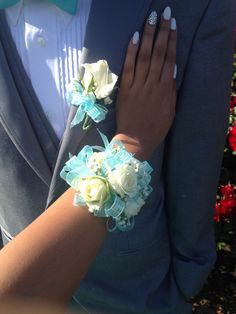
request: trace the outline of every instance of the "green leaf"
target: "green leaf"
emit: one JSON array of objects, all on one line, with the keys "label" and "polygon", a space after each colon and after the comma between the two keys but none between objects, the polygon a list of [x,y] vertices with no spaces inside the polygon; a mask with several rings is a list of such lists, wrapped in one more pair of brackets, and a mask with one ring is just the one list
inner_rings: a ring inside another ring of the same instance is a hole
[{"label": "green leaf", "polygon": [[223,250],[226,245],[226,243],[224,242],[218,242],[217,245],[217,250]]}]

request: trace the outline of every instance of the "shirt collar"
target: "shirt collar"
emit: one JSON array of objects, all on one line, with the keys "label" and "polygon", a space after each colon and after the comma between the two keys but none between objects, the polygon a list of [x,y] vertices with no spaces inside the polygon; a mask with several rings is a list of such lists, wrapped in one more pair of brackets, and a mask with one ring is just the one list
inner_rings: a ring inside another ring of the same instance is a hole
[{"label": "shirt collar", "polygon": [[[31,0],[22,0],[17,3],[17,4],[6,9],[7,13],[8,20],[11,25],[16,26],[17,26],[18,23],[21,15],[23,12],[23,7]],[[56,13],[59,15],[66,27],[67,24],[68,25],[73,17],[72,15],[62,10],[58,7],[53,5],[54,8]],[[49,4],[47,5],[51,5],[53,4]]]}]

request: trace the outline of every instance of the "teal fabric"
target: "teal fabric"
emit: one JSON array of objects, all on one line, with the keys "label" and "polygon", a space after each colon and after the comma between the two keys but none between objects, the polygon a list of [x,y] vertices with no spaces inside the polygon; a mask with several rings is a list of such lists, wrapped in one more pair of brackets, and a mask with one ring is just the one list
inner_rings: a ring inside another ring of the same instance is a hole
[{"label": "teal fabric", "polygon": [[[61,9],[65,11],[70,14],[74,15],[76,14],[77,4],[78,0],[69,0],[65,1],[57,0],[47,0],[50,2],[54,4],[60,8]],[[0,0],[0,9],[4,9],[14,5],[18,2],[20,1],[18,0]]]}]

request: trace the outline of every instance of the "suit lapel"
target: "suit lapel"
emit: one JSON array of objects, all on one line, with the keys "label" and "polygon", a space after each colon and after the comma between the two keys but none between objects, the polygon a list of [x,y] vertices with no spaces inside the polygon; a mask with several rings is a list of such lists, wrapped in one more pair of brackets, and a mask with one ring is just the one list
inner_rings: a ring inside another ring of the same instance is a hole
[{"label": "suit lapel", "polygon": [[0,104],[0,121],[9,137],[10,137],[13,143],[24,158],[32,168],[45,183],[49,185],[50,179],[50,170],[47,164],[40,148],[38,144],[33,130],[18,94],[12,77],[7,66],[7,63],[4,57],[3,49],[0,43],[0,93],[1,97]]},{"label": "suit lapel", "polygon": [[[84,45],[85,49],[83,57],[86,58],[86,62],[94,62],[102,58],[108,61],[108,63],[111,69],[115,74],[119,75],[123,65],[123,61],[125,56],[127,45],[134,32],[139,30],[150,7],[151,0],[135,0],[137,1],[127,0],[112,1],[106,0],[94,0],[92,4],[88,23]],[[82,57],[82,62],[84,61]]]},{"label": "suit lapel", "polygon": [[52,172],[51,168],[54,159],[55,160],[58,141],[51,130],[34,93],[33,89],[25,72],[19,56],[13,43],[10,32],[7,25],[3,10],[0,13],[0,93],[0,121],[8,135],[22,156],[42,180],[49,186],[51,180]]}]

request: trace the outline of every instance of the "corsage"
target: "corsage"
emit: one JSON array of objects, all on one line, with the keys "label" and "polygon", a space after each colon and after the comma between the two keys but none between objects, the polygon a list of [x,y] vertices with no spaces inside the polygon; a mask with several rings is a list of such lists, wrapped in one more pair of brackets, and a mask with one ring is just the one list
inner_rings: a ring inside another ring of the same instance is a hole
[{"label": "corsage", "polygon": [[84,121],[83,126],[84,130],[88,129],[91,125],[91,119],[97,123],[105,119],[106,115],[108,111],[106,105],[112,102],[109,96],[111,93],[115,85],[118,78],[115,74],[110,71],[107,62],[104,60],[99,60],[98,62],[89,64],[90,63],[86,63],[81,66],[84,68],[84,73],[80,80],[75,79],[69,84],[67,93],[66,97],[68,104],[77,106],[78,108],[76,113],[71,123],[71,127],[72,127]]},{"label": "corsage", "polygon": [[147,161],[142,162],[135,158],[125,148],[121,141],[114,140],[109,143],[106,136],[100,133],[105,147],[97,146],[86,146],[80,151],[78,155],[70,158],[66,163],[60,174],[63,179],[75,190],[74,205],[87,206],[90,212],[99,217],[110,217],[112,221],[108,220],[108,230],[113,231],[117,229],[123,231],[127,231],[133,228],[135,222],[134,218],[140,211],[152,190],[150,185],[152,168]]}]

